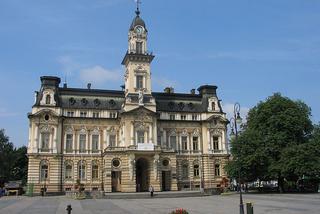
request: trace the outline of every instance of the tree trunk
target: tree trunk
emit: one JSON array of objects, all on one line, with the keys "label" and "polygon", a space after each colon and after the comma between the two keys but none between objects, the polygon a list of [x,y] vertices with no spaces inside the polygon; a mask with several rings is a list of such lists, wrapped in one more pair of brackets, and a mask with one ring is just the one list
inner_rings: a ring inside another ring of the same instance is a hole
[{"label": "tree trunk", "polygon": [[278,178],[278,185],[279,191],[280,193],[284,193],[285,192],[284,189],[284,178],[279,175]]}]

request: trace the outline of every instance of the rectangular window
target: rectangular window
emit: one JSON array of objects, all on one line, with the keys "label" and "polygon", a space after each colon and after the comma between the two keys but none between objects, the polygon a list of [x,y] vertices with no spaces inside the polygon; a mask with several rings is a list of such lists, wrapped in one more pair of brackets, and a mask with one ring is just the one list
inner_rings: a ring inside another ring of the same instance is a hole
[{"label": "rectangular window", "polygon": [[66,150],[67,154],[68,152],[72,152],[73,148],[73,134],[67,134],[66,137]]},{"label": "rectangular window", "polygon": [[87,112],[80,112],[80,117],[87,117]]},{"label": "rectangular window", "polygon": [[86,134],[80,134],[79,137],[79,152],[83,153],[86,152]]},{"label": "rectangular window", "polygon": [[40,171],[41,169],[40,176],[40,180],[42,181],[46,181],[48,177],[48,165],[42,165]]},{"label": "rectangular window", "polygon": [[137,143],[144,143],[144,131],[137,131]]},{"label": "rectangular window", "polygon": [[41,133],[41,151],[44,152],[48,152],[49,150],[49,149],[50,133]]},{"label": "rectangular window", "polygon": [[98,171],[99,168],[98,165],[93,165],[92,168],[92,178],[93,180],[97,180],[99,177],[98,178],[99,173],[99,169]]},{"label": "rectangular window", "polygon": [[192,116],[192,120],[198,120],[198,115],[194,114]]},{"label": "rectangular window", "polygon": [[157,136],[157,144],[160,145],[162,144],[162,132],[159,133],[161,134]]},{"label": "rectangular window", "polygon": [[186,115],[181,115],[181,120],[186,120]]},{"label": "rectangular window", "polygon": [[199,172],[199,165],[194,165],[194,177],[199,177],[200,173]]},{"label": "rectangular window", "polygon": [[198,145],[198,137],[193,137],[193,149],[194,151],[198,151],[199,150]]},{"label": "rectangular window", "polygon": [[211,139],[213,139],[213,150],[219,150],[219,138],[215,136]]},{"label": "rectangular window", "polygon": [[116,145],[116,136],[114,135],[109,135],[109,144],[111,147],[115,147]]},{"label": "rectangular window", "polygon": [[72,177],[72,166],[70,165],[66,165],[65,170],[65,179],[71,179]]},{"label": "rectangular window", "polygon": [[215,166],[215,176],[220,176],[220,166],[221,165],[217,164]]},{"label": "rectangular window", "polygon": [[138,54],[142,54],[142,47],[143,43],[141,42],[136,42],[136,53]]},{"label": "rectangular window", "polygon": [[176,136],[170,136],[170,145],[172,149],[176,150],[177,149],[176,146]]},{"label": "rectangular window", "polygon": [[187,179],[189,177],[188,173],[189,175],[188,170],[188,165],[186,164],[185,163],[182,167],[182,177],[183,179]]},{"label": "rectangular window", "polygon": [[116,113],[114,112],[110,112],[109,116],[110,114],[110,118],[116,118]]},{"label": "rectangular window", "polygon": [[143,76],[141,75],[137,75],[136,78],[136,88],[138,89],[142,89],[143,87]]},{"label": "rectangular window", "polygon": [[181,138],[182,146],[182,150],[188,150],[188,147],[187,136],[182,136]]},{"label": "rectangular window", "polygon": [[67,114],[68,117],[73,117],[74,116],[74,112],[72,111],[68,111]]},{"label": "rectangular window", "polygon": [[93,153],[97,153],[99,148],[98,146],[99,144],[99,135],[92,135],[92,151]]},{"label": "rectangular window", "polygon": [[99,118],[99,112],[93,112],[93,118]]},{"label": "rectangular window", "polygon": [[170,120],[175,120],[175,115],[173,114],[170,115]]}]

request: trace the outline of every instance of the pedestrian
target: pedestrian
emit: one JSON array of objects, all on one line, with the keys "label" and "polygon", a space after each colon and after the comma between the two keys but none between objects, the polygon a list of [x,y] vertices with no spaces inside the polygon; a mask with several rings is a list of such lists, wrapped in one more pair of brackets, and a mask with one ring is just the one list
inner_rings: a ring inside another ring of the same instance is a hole
[{"label": "pedestrian", "polygon": [[152,196],[153,198],[154,189],[152,185],[150,185],[149,190],[151,198]]}]

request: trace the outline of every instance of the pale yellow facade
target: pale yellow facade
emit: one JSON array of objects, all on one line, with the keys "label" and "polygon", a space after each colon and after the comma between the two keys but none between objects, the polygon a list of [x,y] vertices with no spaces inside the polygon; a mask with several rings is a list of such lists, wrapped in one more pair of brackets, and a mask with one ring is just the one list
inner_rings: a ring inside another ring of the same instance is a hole
[{"label": "pale yellow facade", "polygon": [[134,192],[147,191],[151,184],[156,191],[206,189],[216,188],[222,186],[222,179],[227,177],[224,168],[229,159],[226,131],[227,120],[216,93],[217,86],[208,85],[202,86],[198,89],[199,93],[192,92],[188,94],[175,93],[169,89],[162,93],[152,92],[151,75],[151,63],[154,56],[147,51],[147,29],[138,12],[133,21],[128,34],[128,50],[122,62],[124,66],[124,87],[123,91],[101,90],[88,88],[84,89],[60,87],[60,79],[56,77],[41,77],[41,89],[36,93],[34,106],[28,116],[30,122],[29,129],[28,155],[29,159],[28,183],[34,183],[34,191],[39,193],[42,188],[48,192],[57,192],[74,191],[78,178],[87,191],[122,192]]}]

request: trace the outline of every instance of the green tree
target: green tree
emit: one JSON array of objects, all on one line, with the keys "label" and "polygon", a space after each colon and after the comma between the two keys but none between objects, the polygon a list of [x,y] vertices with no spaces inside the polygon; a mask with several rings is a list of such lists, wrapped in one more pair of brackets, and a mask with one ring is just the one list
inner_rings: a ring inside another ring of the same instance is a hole
[{"label": "green tree", "polygon": [[249,181],[257,179],[264,180],[277,179],[280,192],[284,192],[284,180],[296,181],[304,175],[315,175],[319,172],[317,167],[313,165],[317,162],[316,154],[319,148],[319,144],[312,143],[312,134],[313,126],[310,118],[311,110],[307,105],[300,101],[294,101],[277,93],[263,101],[259,103],[249,111],[245,126],[237,141],[232,142],[232,147],[231,151],[234,159],[227,168],[232,176],[234,173],[231,169],[241,165],[242,176]]},{"label": "green tree", "polygon": [[6,182],[10,180],[21,180],[25,182],[26,182],[28,161],[26,155],[27,153],[27,149],[25,146],[18,148],[18,149],[14,147],[13,143],[9,142],[9,137],[5,135],[5,132],[2,128],[0,131],[0,184],[1,186]]},{"label": "green tree", "polygon": [[0,131],[0,179],[3,186],[3,182],[8,181],[11,177],[11,169],[13,168],[14,160],[14,147],[12,143],[10,142],[9,141],[9,137],[5,135],[5,132],[2,128]]}]

